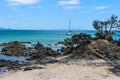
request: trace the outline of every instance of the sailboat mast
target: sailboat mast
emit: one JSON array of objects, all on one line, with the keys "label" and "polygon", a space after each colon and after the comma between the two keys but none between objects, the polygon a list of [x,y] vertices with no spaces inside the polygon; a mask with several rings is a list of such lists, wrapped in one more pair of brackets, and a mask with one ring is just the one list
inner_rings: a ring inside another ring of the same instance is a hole
[{"label": "sailboat mast", "polygon": [[70,18],[69,21],[69,31],[70,33],[71,22]]}]

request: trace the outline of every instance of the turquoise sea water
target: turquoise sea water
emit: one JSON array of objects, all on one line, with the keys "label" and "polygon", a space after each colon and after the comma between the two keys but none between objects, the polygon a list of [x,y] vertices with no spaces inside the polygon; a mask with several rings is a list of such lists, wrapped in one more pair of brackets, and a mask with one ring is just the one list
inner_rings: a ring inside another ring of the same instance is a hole
[{"label": "turquoise sea water", "polygon": [[[38,41],[43,44],[45,44],[43,45],[58,43],[56,42],[62,41],[66,38],[71,37],[69,36],[68,36],[64,33],[68,32],[64,30],[1,30],[0,33],[0,43],[6,42],[17,41],[28,41],[33,43],[37,43]],[[95,32],[95,31],[80,30],[78,31],[73,31],[76,33],[85,32],[93,35]]]}]

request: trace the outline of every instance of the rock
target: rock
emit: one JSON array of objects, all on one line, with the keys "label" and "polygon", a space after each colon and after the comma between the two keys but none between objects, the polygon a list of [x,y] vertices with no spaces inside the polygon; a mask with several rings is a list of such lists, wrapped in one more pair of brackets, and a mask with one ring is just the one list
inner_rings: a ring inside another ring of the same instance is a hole
[{"label": "rock", "polygon": [[45,55],[50,56],[55,56],[53,57],[60,55],[60,53],[51,49],[52,48],[47,48],[47,53],[46,51]]},{"label": "rock", "polygon": [[36,56],[43,54],[41,55],[52,56],[56,56],[60,54],[61,53],[59,53],[56,51],[52,50],[52,49],[47,47],[47,48],[43,46],[43,45],[38,42],[36,46],[35,45],[35,50],[36,48],[38,52],[37,53],[38,55]]},{"label": "rock", "polygon": [[24,63],[22,64],[21,64],[17,61],[4,60],[0,60],[0,67],[7,67],[7,69],[17,70],[21,68],[21,67],[25,65]]},{"label": "rock", "polygon": [[48,51],[47,50],[43,45],[38,42],[36,46],[35,47],[35,48],[39,54],[44,54]]},{"label": "rock", "polygon": [[115,65],[117,66],[113,66],[115,67],[110,70],[118,76],[120,76],[120,65]]},{"label": "rock", "polygon": [[[16,42],[2,43],[1,46],[3,47],[1,53],[2,54],[12,56],[24,56],[33,57],[37,57],[38,55],[38,59],[41,55],[51,56],[55,56],[59,54],[58,52],[53,50],[49,48],[44,47],[43,45],[38,42],[35,46],[34,48],[32,44],[27,42],[25,43],[26,42],[22,42],[14,41]],[[26,48],[26,43],[27,44],[30,44],[28,45],[27,46]],[[29,46],[32,45],[31,49]]]},{"label": "rock", "polygon": [[28,71],[34,69],[30,67],[28,67],[23,70],[24,71]]},{"label": "rock", "polygon": [[23,71],[27,71],[35,69],[43,69],[43,67],[37,66],[27,66],[27,67],[23,69]]},{"label": "rock", "polygon": [[30,44],[30,42],[22,42],[14,41],[16,42],[2,43],[1,46],[3,47],[1,53],[2,54],[8,55],[11,56],[29,56],[32,51],[32,49],[31,48],[27,48],[25,44]]},{"label": "rock", "polygon": [[120,53],[120,49],[117,45],[113,44],[112,44],[108,41],[106,40],[101,39],[94,41],[90,44],[88,45],[89,49],[93,55],[95,55],[101,58],[105,58],[105,57],[110,59],[111,57],[111,59],[114,58],[112,59],[119,58],[120,58],[120,54],[118,53]]}]

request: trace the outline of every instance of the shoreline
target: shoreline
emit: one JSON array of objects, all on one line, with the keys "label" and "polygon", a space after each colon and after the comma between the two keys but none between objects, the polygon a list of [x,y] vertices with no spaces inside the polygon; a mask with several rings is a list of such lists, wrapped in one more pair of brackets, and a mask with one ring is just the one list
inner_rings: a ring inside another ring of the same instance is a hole
[{"label": "shoreline", "polygon": [[15,72],[9,74],[0,78],[0,80],[119,80],[120,78],[120,77],[117,76],[111,72],[110,73],[109,69],[112,68],[105,63],[107,62],[101,59],[97,59],[99,60],[87,60],[69,61],[69,62],[65,64],[66,63],[58,64],[60,63],[48,64],[42,69],[36,69],[28,71],[22,71],[22,70]]},{"label": "shoreline", "polygon": [[[64,54],[60,54],[60,52],[54,50],[48,47],[46,47],[40,43],[38,41],[38,43],[33,45],[32,43],[28,42],[18,42],[18,41],[6,43],[3,43],[0,45],[4,47],[1,50],[1,54],[10,56],[14,56],[21,57],[19,56],[30,57],[25,60],[26,61],[21,61],[22,63],[19,62],[19,60],[15,61],[5,60],[0,60],[0,67],[7,67],[7,69],[11,71],[11,70],[16,71],[7,75],[0,79],[1,80],[8,80],[9,78],[12,80],[19,80],[19,78],[18,77],[22,77],[21,78],[20,80],[25,80],[26,77],[31,78],[27,80],[48,80],[50,77],[50,80],[79,80],[78,77],[83,80],[85,79],[88,80],[97,80],[101,79],[102,80],[105,78],[105,80],[110,80],[112,75],[112,78],[116,78],[114,79],[120,78],[119,73],[119,71],[115,71],[119,69],[119,64],[116,64],[117,60],[119,59],[119,55],[116,51],[120,50],[119,49],[119,46],[112,44],[109,41],[101,39],[97,39],[99,40],[94,40],[90,44],[88,40],[88,44],[84,45],[78,45],[74,46],[74,45],[70,47],[69,44],[67,47],[63,48],[61,48],[61,52],[63,51]],[[37,79],[34,79],[34,77],[36,78],[39,74],[43,75]],[[63,79],[59,79],[59,74],[61,75]],[[45,65],[44,67],[38,66],[40,65]],[[87,71],[91,71],[90,72],[88,75]],[[113,55],[112,51],[113,53],[114,51],[115,55]],[[89,74],[93,72],[95,74]],[[52,74],[53,77],[50,76],[48,76]],[[26,62],[27,60],[31,62]],[[34,62],[32,64],[32,61],[36,61]],[[59,72],[59,67],[61,68]],[[63,72],[67,74],[62,74]],[[77,74],[73,76],[72,74]],[[18,76],[16,78],[14,75]],[[37,70],[37,74],[35,73]],[[95,76],[94,78],[91,76]],[[114,57],[114,60],[112,60],[113,58]],[[25,76],[23,75],[28,74]],[[30,76],[31,74],[31,77],[27,77]],[[43,72],[40,71],[44,70],[43,71]],[[103,73],[101,73],[102,70]],[[56,78],[54,78],[55,75]],[[111,52],[112,54],[109,53]],[[115,58],[117,57],[118,59]],[[93,69],[95,68],[96,70]],[[70,74],[68,73],[71,72]],[[33,72],[33,77],[32,75]],[[100,78],[95,78],[98,77]],[[109,56],[109,60],[108,58]],[[109,61],[110,59],[110,63]],[[52,64],[52,68],[51,66]],[[53,72],[54,70],[54,74]]]}]

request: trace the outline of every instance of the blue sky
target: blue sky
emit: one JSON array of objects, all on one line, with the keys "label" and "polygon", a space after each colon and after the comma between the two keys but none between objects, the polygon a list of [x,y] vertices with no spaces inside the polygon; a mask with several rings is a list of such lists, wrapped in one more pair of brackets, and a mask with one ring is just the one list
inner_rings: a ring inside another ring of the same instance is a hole
[{"label": "blue sky", "polygon": [[84,30],[86,29],[88,30],[93,29],[92,24],[93,20],[105,20],[109,18],[113,14],[117,15],[120,19],[120,10],[119,3],[120,5],[120,0],[0,0],[0,27],[16,29],[68,29],[68,22],[70,18],[72,22],[71,28],[74,29],[80,29]]}]

